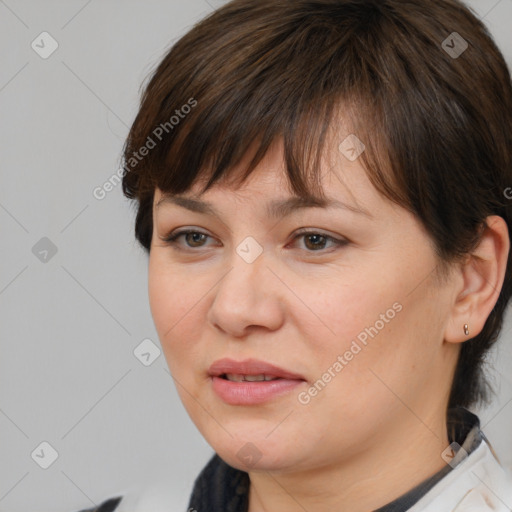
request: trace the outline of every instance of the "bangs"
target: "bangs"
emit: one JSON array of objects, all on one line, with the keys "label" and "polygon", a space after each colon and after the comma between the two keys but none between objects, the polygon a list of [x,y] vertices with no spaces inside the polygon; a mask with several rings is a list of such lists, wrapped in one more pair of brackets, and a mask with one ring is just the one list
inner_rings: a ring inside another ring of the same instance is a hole
[{"label": "bangs", "polygon": [[[361,38],[342,26],[299,19],[283,24],[275,13],[261,14],[256,29],[265,33],[256,42],[242,31],[235,31],[227,25],[226,9],[234,12],[244,6],[242,1],[213,13],[202,27],[212,26],[212,43],[205,48],[204,38],[196,40],[194,29],[176,44],[156,71],[142,98],[141,110],[147,117],[134,120],[139,130],[126,140],[125,161],[146,142],[152,140],[154,145],[145,158],[125,170],[141,175],[141,182],[136,183],[139,193],[152,194],[157,186],[164,194],[179,194],[187,191],[198,181],[205,182],[203,192],[219,181],[226,182],[233,178],[240,184],[247,179],[274,143],[281,140],[284,148],[284,164],[291,189],[299,197],[323,197],[321,183],[322,159],[327,149],[338,157],[340,169],[346,156],[337,148],[353,134],[366,146],[359,159],[373,185],[385,196],[403,206],[407,203],[390,172],[382,172],[390,168],[379,91],[383,83]],[[250,165],[233,177],[234,168],[250,153]],[[364,32],[373,30],[370,19],[365,21]],[[193,51],[200,44],[202,51]],[[259,9],[252,4],[251,11]],[[336,159],[330,166],[336,168]],[[227,54],[233,57],[225,61]]]}]

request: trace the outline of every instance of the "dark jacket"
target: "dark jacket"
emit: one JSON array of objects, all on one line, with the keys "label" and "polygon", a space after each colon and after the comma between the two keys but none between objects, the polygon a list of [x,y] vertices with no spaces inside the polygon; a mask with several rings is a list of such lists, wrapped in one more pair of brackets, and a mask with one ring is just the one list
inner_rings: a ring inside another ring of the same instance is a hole
[{"label": "dark jacket", "polygon": [[98,506],[93,508],[83,509],[78,512],[114,512],[118,505],[122,499],[122,496],[119,497],[111,498],[103,502]]}]

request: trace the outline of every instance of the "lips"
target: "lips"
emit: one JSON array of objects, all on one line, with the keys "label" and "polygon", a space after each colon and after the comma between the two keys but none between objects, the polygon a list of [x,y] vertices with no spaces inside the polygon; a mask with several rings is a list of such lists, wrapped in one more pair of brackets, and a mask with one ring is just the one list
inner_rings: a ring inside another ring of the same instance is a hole
[{"label": "lips", "polygon": [[300,375],[263,361],[252,359],[237,361],[225,358],[214,362],[209,369],[210,378],[213,392],[227,404],[234,406],[256,406],[279,399],[283,399],[293,391],[305,384],[305,379]]},{"label": "lips", "polygon": [[237,378],[237,380],[245,380],[243,376],[265,376],[266,379],[271,378],[275,378],[291,380],[298,380],[305,381],[304,377],[302,376],[261,360],[249,359],[242,361],[236,361],[228,358],[224,358],[214,362],[209,369],[210,376],[215,377],[221,377],[225,378],[229,374],[230,378]]}]

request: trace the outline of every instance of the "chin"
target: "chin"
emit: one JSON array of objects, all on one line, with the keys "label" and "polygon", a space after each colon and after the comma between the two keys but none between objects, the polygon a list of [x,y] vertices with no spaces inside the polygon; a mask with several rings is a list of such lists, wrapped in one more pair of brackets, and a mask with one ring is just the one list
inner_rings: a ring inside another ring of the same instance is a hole
[{"label": "chin", "polygon": [[[227,463],[231,466],[237,469],[248,472],[253,471],[275,471],[284,470],[290,467],[295,467],[298,461],[296,459],[297,454],[293,447],[284,438],[277,436],[272,440],[264,438],[268,432],[264,434],[252,436],[238,436],[234,438],[224,439],[220,443],[219,440],[212,442],[208,441],[217,454]],[[290,449],[294,451],[293,453],[285,453]]]}]

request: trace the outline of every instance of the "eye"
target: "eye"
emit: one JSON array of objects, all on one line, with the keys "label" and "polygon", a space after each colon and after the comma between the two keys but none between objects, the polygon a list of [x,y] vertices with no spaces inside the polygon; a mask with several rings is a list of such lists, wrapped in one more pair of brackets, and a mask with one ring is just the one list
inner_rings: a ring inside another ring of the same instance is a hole
[{"label": "eye", "polygon": [[200,247],[204,246],[200,243],[209,237],[209,235],[195,230],[189,229],[184,230],[180,230],[174,233],[172,233],[161,239],[171,246],[178,246],[177,239],[184,235],[186,241],[192,243],[188,247],[194,248],[195,247]]},{"label": "eye", "polygon": [[305,241],[305,245],[308,249],[308,253],[309,252],[318,252],[325,248],[325,243],[330,242],[336,247],[340,247],[348,244],[348,241],[332,237],[332,236],[315,231],[301,231],[294,237],[294,241],[302,237]]},{"label": "eye", "polygon": [[[327,242],[329,242],[336,247],[342,247],[350,242],[340,239],[315,231],[303,231],[296,234],[293,240],[304,238],[307,252],[318,252],[324,249]],[[205,247],[204,243],[210,236],[197,230],[187,229],[179,230],[162,238],[164,242],[178,249],[178,239],[183,236],[188,248],[192,248]]]}]

